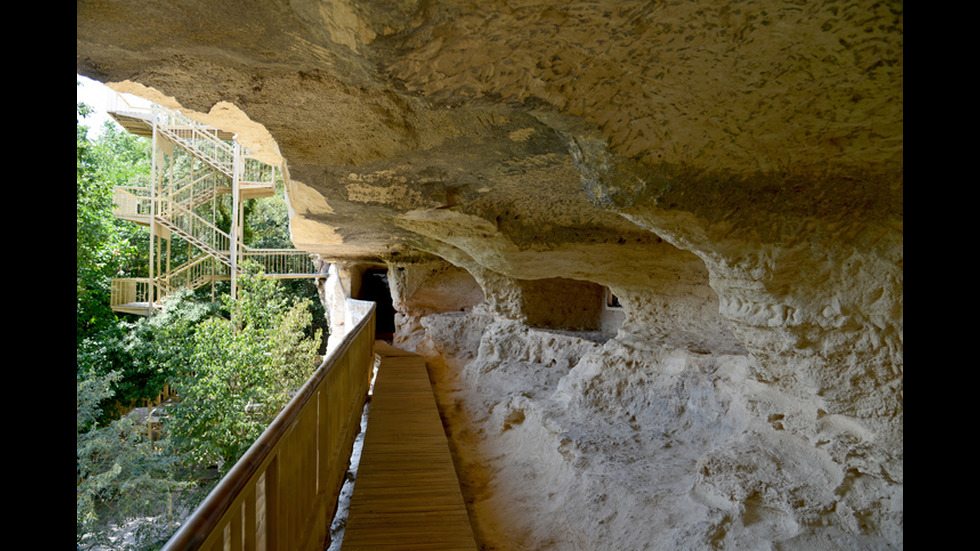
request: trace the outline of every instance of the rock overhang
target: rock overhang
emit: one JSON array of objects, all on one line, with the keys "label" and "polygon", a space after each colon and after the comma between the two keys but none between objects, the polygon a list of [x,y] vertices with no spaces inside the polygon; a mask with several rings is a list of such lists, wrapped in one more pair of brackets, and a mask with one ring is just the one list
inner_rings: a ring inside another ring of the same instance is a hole
[{"label": "rock overhang", "polygon": [[[326,222],[352,245],[368,251],[386,239],[375,222],[408,210],[451,208],[494,222],[505,207],[521,207],[525,225],[559,228],[571,218],[610,219],[606,214],[654,209],[691,212],[707,226],[729,226],[728,235],[753,239],[770,226],[836,226],[844,216],[901,219],[902,171],[902,7],[889,3],[817,3],[798,6],[777,2],[752,2],[733,7],[705,3],[601,5],[487,2],[401,3],[385,7],[373,2],[271,3],[242,10],[223,5],[150,3],[139,18],[126,3],[84,2],[78,8],[78,71],[109,81],[136,80],[172,96],[185,107],[204,112],[227,100],[269,130],[295,179],[323,196],[332,213],[304,205],[306,225]],[[383,224],[397,242],[414,238]],[[581,214],[546,206],[559,199]],[[756,237],[779,243],[787,231]]]},{"label": "rock overhang", "polygon": [[[903,264],[902,5],[883,2],[786,3],[767,0],[723,7],[711,2],[587,4],[460,2],[268,2],[242,9],[230,4],[83,2],[77,12],[77,71],[110,82],[138,82],[178,105],[236,128],[264,127],[285,164],[293,243],[329,261],[397,264],[442,259],[474,273],[487,286],[498,276],[515,280],[580,279],[608,286],[623,294],[628,309],[655,308],[653,295],[713,297],[691,308],[700,316],[711,310],[732,323],[749,349],[765,356],[799,346],[825,350],[823,331],[875,326],[870,355],[885,347],[901,362]],[[231,110],[249,117],[216,117]]]}]

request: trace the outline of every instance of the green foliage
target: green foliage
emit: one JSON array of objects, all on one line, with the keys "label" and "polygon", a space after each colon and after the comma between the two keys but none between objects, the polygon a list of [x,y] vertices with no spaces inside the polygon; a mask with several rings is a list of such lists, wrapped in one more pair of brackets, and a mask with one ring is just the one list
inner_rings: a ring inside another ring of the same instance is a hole
[{"label": "green foliage", "polygon": [[252,247],[267,249],[285,248],[292,249],[293,245],[290,238],[288,223],[284,223],[288,218],[288,210],[284,196],[283,186],[281,180],[277,182],[277,191],[273,196],[245,201],[247,209],[245,216],[247,232],[245,243]]},{"label": "green foliage", "polygon": [[76,376],[76,434],[77,438],[95,426],[101,414],[101,404],[107,399],[112,397],[114,393],[112,385],[119,377],[119,372],[110,372],[103,375],[80,374]]},{"label": "green foliage", "polygon": [[168,430],[184,460],[196,466],[220,465],[224,473],[243,454],[316,368],[321,334],[309,339],[305,332],[311,321],[310,302],[285,296],[277,282],[258,275],[239,278],[240,292],[237,301],[226,297],[225,304],[231,319],[213,317],[198,325],[194,337],[193,354],[187,370],[182,371],[174,385],[182,401],[173,410]]},{"label": "green foliage", "polygon": [[[148,237],[146,229],[115,219],[112,214],[113,187],[117,185],[145,185],[149,178],[149,147],[146,141],[130,135],[108,122],[101,136],[92,142],[87,137],[88,126],[77,123],[76,277],[76,344],[115,323],[116,317],[109,307],[109,295],[111,278],[127,272],[146,263],[145,259],[148,249]],[[78,115],[83,117],[91,111],[89,107],[80,103],[76,105]]]},{"label": "green foliage", "polygon": [[[180,290],[165,298],[162,312],[150,317],[140,317],[134,323],[123,320],[82,341],[76,350],[77,368],[81,372],[99,375],[118,372],[113,384],[114,401],[125,407],[138,405],[143,401],[155,398],[162,389],[177,378],[179,369],[190,364],[196,326],[217,310],[213,305],[190,300],[190,291]],[[107,421],[115,413],[105,401],[102,405],[103,409],[102,421]]]},{"label": "green foliage", "polygon": [[103,425],[95,421],[101,416],[99,404],[112,396],[111,386],[118,374],[110,373],[103,376],[84,376],[77,378],[77,435],[76,535],[78,544],[110,543],[111,523],[121,523],[131,519],[160,516],[160,521],[144,524],[136,536],[139,541],[158,541],[172,533],[172,503],[182,504],[194,491],[196,483],[178,480],[175,461],[166,441],[154,442],[148,438],[146,426],[138,423],[129,415]]},{"label": "green foliage", "polygon": [[[247,199],[242,202],[242,240],[245,245],[255,248],[269,249],[282,248],[293,249],[288,230],[288,213],[280,181],[277,186],[277,193],[269,197]],[[232,211],[230,197],[223,197],[217,203],[215,225],[224,232],[229,233],[231,228]]]},{"label": "green foliage", "polygon": [[[289,296],[276,281],[259,275],[240,277],[238,298],[223,301],[225,318],[206,305],[195,304],[185,292],[169,297],[162,313],[133,324],[120,324],[116,342],[101,341],[101,348],[93,344],[77,379],[77,527],[79,542],[106,541],[111,532],[109,523],[156,516],[157,521],[142,524],[142,541],[157,541],[168,536],[172,527],[164,515],[172,499],[181,504],[202,497],[193,493],[198,486],[196,476],[211,465],[219,465],[222,476],[236,462],[316,369],[321,335],[307,336],[312,314],[310,301]],[[115,389],[136,393],[140,384],[157,390],[161,381],[171,382],[178,392],[179,401],[171,406],[162,428],[163,438],[151,443],[146,428],[127,415],[114,420],[103,407],[119,398]],[[103,369],[116,353],[140,369],[125,373]]]},{"label": "green foliage", "polygon": [[[288,208],[285,201],[281,179],[277,184],[277,193],[270,197],[245,201],[248,208],[245,218],[246,222],[247,244],[253,248],[266,249],[294,249],[290,236],[288,221]],[[312,306],[313,315],[311,324],[307,330],[307,337],[313,339],[318,332],[325,335],[329,330],[324,309],[314,281],[309,279],[280,280],[281,289],[288,295],[309,300]],[[324,338],[319,353],[325,353],[326,343]]]}]

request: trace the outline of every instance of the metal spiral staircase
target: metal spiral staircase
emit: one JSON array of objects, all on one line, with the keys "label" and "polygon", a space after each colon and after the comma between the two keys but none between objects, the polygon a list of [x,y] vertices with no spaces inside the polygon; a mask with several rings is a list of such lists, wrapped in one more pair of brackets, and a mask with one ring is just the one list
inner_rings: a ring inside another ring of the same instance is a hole
[{"label": "metal spiral staircase", "polygon": [[[229,133],[197,122],[179,113],[156,105],[141,109],[127,105],[109,109],[110,116],[129,132],[153,141],[151,181],[147,187],[120,186],[115,189],[114,216],[150,227],[151,236],[149,278],[120,278],[112,280],[111,307],[117,312],[149,315],[161,308],[163,298],[179,288],[196,289],[220,281],[233,281],[243,268],[245,260],[258,265],[267,277],[282,278],[314,277],[318,274],[308,252],[291,249],[254,249],[241,244],[242,200],[274,195],[277,168],[251,156]],[[219,200],[229,194],[232,198],[231,232],[218,228]],[[187,260],[176,267],[171,265],[171,243],[175,235],[188,245]]]}]

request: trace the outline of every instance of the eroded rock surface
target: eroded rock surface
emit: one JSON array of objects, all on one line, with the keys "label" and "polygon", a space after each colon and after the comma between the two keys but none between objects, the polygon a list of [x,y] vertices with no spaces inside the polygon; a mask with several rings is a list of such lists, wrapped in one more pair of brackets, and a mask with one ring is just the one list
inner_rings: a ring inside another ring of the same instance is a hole
[{"label": "eroded rock surface", "polygon": [[333,278],[330,288],[349,294],[359,266],[386,266],[397,313],[396,343],[427,354],[478,539],[483,549],[890,549],[903,547],[903,16],[901,2],[661,2],[415,1],[128,2],[108,0],[77,4],[77,71],[121,90],[134,91],[235,132],[255,150],[285,164],[293,243],[345,268],[347,286]]}]

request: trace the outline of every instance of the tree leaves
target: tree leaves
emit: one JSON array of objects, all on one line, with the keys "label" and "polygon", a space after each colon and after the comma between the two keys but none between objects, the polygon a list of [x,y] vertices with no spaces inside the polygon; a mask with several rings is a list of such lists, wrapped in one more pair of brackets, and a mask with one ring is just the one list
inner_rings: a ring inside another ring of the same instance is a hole
[{"label": "tree leaves", "polygon": [[[109,519],[123,520],[160,513],[161,498],[183,495],[196,487],[196,475],[216,464],[223,476],[257,438],[317,367],[320,332],[311,338],[305,333],[311,321],[311,300],[288,297],[276,282],[259,275],[240,277],[238,299],[225,298],[226,318],[190,300],[189,293],[178,293],[167,299],[163,313],[132,323],[113,345],[88,350],[91,362],[119,352],[143,368],[138,373],[162,374],[178,391],[179,402],[169,408],[169,417],[162,426],[164,438],[152,442],[147,436],[147,428],[127,416],[100,424],[102,404],[116,396],[116,388],[126,389],[126,376],[114,371],[99,374],[95,368],[82,371],[77,380],[77,527],[80,541],[84,534],[106,535]],[[150,523],[145,528],[166,532],[165,527]]]},{"label": "tree leaves", "polygon": [[173,412],[169,430],[176,445],[187,459],[198,465],[218,464],[225,473],[259,436],[288,401],[292,392],[298,389],[315,370],[320,334],[311,339],[304,334],[311,321],[310,301],[286,298],[275,280],[265,279],[261,273],[239,279],[241,289],[236,300],[226,298],[225,305],[231,319],[213,317],[198,325],[194,337],[190,369],[184,370],[175,386],[182,400]]},{"label": "tree leaves", "polygon": [[[116,317],[109,307],[109,292],[111,278],[136,265],[148,254],[148,234],[147,229],[115,219],[112,213],[114,186],[145,184],[149,179],[149,147],[145,140],[129,134],[110,123],[94,142],[87,138],[87,127],[77,123],[76,152],[77,173],[76,186],[76,344],[116,322]],[[83,104],[78,104],[78,113],[81,117],[90,110]]]},{"label": "tree leaves", "polygon": [[[100,413],[100,403],[113,394],[112,385],[118,374],[114,372],[103,376],[85,374],[77,380],[76,493],[76,525],[78,542],[85,540],[108,541],[108,523],[159,513],[161,509],[155,500],[176,498],[179,503],[182,496],[196,487],[194,481],[181,481],[177,475],[178,464],[166,441],[154,442],[147,437],[147,427],[139,423],[131,416],[124,416],[103,425],[97,423]],[[162,533],[168,532],[167,524],[172,518],[157,526]]]}]

